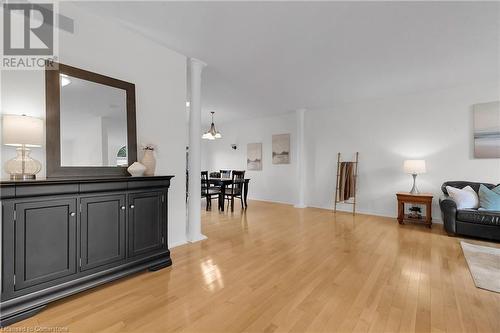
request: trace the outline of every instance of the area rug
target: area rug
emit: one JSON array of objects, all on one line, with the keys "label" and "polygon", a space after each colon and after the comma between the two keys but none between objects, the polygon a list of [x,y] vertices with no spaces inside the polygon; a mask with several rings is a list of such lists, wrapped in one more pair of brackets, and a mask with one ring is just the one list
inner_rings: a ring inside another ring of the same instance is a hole
[{"label": "area rug", "polygon": [[476,287],[500,293],[500,248],[496,248],[477,245],[461,241],[461,246]]}]

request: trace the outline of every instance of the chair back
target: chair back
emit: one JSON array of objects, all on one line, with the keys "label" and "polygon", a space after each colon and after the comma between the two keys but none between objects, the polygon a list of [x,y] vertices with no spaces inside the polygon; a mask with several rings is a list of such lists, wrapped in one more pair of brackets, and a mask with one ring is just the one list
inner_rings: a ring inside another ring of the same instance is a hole
[{"label": "chair back", "polygon": [[232,189],[232,193],[234,194],[243,189],[243,187],[245,176],[245,172],[244,170],[240,171],[236,170],[233,170],[232,173],[232,185],[233,183]]},{"label": "chair back", "polygon": [[201,178],[202,188],[201,186],[202,195],[206,195],[208,192],[209,188],[209,184],[208,171],[201,171]]},{"label": "chair back", "polygon": [[220,170],[221,178],[231,178],[231,170]]},{"label": "chair back", "polygon": [[210,178],[221,178],[221,173],[219,172],[211,172],[210,174]]}]

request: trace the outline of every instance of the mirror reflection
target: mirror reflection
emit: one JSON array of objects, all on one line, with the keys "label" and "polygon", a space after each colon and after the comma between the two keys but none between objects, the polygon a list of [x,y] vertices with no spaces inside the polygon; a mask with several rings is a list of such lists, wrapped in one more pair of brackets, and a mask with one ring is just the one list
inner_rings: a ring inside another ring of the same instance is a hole
[{"label": "mirror reflection", "polygon": [[127,124],[126,91],[121,89],[61,74],[60,79],[60,120],[61,166],[127,166],[128,162],[127,155]]}]

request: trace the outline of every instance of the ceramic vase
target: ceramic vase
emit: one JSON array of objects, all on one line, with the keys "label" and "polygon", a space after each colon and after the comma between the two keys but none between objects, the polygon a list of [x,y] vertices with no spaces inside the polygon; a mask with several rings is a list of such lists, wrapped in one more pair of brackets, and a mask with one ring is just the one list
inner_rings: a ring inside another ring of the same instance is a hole
[{"label": "ceramic vase", "polygon": [[132,175],[130,176],[136,177],[143,176],[145,172],[146,168],[144,165],[138,162],[134,162],[132,165],[127,168],[127,171]]},{"label": "ceramic vase", "polygon": [[141,162],[146,168],[145,172],[144,173],[145,176],[154,176],[155,172],[156,164],[156,159],[155,159],[153,150],[146,150],[145,149],[143,158]]}]

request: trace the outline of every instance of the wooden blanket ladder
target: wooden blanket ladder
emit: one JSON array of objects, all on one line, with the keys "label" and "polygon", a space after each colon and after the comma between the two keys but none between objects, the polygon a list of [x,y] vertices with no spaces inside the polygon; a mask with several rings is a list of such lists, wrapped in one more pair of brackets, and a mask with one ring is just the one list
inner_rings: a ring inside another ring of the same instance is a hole
[{"label": "wooden blanket ladder", "polygon": [[[354,161],[342,161],[342,157],[340,151],[337,155],[337,164],[336,185],[334,205],[334,213],[338,212],[337,211],[337,203],[349,204],[353,206],[352,212],[354,216],[356,209],[356,198],[357,184],[358,170],[359,152],[356,152]],[[341,182],[342,177],[341,172],[341,166],[343,162],[352,163],[352,167],[354,168],[353,173],[353,196],[349,198],[344,198],[344,200],[341,200],[340,190],[343,189]]]}]

